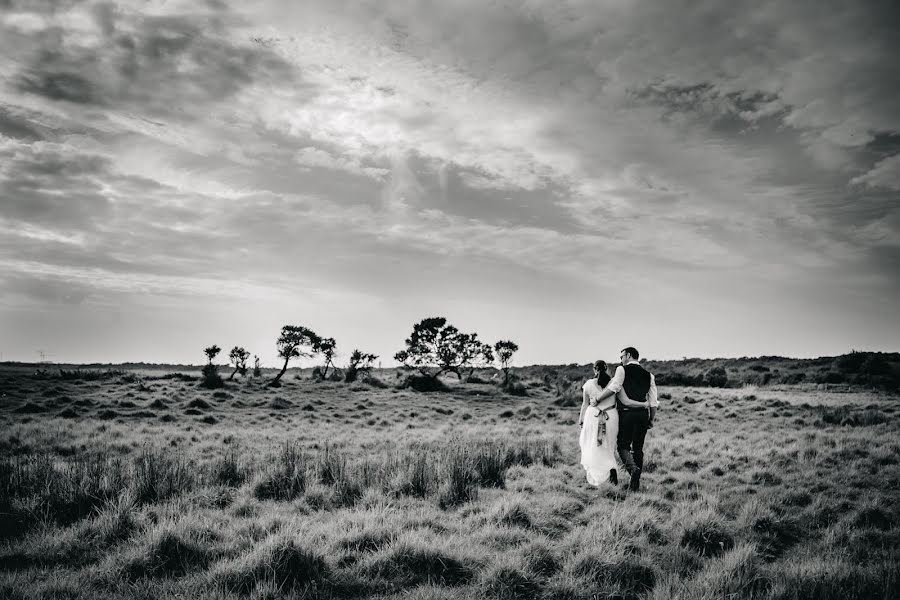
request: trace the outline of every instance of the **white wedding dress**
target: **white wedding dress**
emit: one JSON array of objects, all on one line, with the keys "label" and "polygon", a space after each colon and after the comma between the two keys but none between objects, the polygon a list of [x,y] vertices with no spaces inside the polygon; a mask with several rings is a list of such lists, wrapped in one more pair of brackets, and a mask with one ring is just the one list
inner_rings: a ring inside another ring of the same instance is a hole
[{"label": "white wedding dress", "polygon": [[[615,405],[615,397],[606,400],[598,407],[587,406],[580,435],[581,463],[585,469],[588,482],[593,486],[597,486],[609,480],[611,469],[617,469],[615,455],[617,438],[619,426],[619,417]],[[584,384],[583,389],[590,399],[598,397],[603,390],[597,383],[596,379],[590,379]],[[605,426],[605,433],[599,434],[604,413],[607,417],[603,422]]]}]

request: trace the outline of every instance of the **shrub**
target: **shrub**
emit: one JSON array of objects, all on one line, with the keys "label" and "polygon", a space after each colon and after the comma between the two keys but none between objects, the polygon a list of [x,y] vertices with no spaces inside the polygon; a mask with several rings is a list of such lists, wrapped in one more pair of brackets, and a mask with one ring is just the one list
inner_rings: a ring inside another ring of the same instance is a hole
[{"label": "shrub", "polygon": [[202,375],[200,387],[207,389],[218,389],[224,387],[224,382],[218,372],[216,365],[211,363],[204,366],[202,370]]},{"label": "shrub", "polygon": [[527,387],[524,383],[513,376],[509,378],[498,386],[500,390],[514,396],[522,397],[527,396]]},{"label": "shrub", "polygon": [[728,375],[726,370],[721,365],[710,369],[705,373],[703,378],[707,384],[712,387],[725,387],[728,382]]},{"label": "shrub", "polygon": [[447,387],[439,378],[418,374],[410,373],[404,378],[400,382],[397,387],[401,389],[409,388],[419,392],[434,392],[447,391]]},{"label": "shrub", "polygon": [[834,384],[838,384],[845,383],[847,380],[845,375],[841,373],[837,372],[828,372],[818,378],[818,382],[823,383]]}]

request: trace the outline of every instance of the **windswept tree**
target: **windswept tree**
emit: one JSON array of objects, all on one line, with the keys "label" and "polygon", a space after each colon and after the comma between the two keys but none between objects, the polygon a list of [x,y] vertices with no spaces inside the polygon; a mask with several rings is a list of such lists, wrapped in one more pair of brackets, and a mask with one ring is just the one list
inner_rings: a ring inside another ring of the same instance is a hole
[{"label": "windswept tree", "polygon": [[302,326],[285,325],[276,343],[279,356],[285,359],[282,369],[268,385],[273,386],[277,385],[287,369],[290,359],[298,357],[310,357],[314,355],[320,339],[318,335],[310,329]]},{"label": "windswept tree", "polygon": [[325,359],[325,364],[324,369],[321,373],[322,380],[327,378],[329,368],[333,365],[333,360],[336,350],[336,342],[334,338],[321,338],[316,345],[315,350],[323,355]]},{"label": "windswept tree", "polygon": [[414,325],[413,332],[405,342],[406,348],[396,353],[393,358],[406,367],[417,369],[422,374],[435,379],[443,373],[452,372],[460,379],[462,370],[484,362],[485,357],[491,353],[491,347],[477,340],[477,334],[464,334],[441,317],[425,318]]},{"label": "windswept tree", "polygon": [[208,364],[212,365],[212,360],[221,352],[221,348],[216,345],[212,345],[212,346],[205,348],[204,351],[208,359]]},{"label": "windswept tree", "polygon": [[242,347],[234,346],[229,353],[229,361],[234,367],[234,369],[227,380],[231,381],[236,373],[240,372],[242,376],[246,376],[246,363],[250,356],[250,353]]},{"label": "windswept tree", "polygon": [[493,348],[499,361],[504,374],[504,380],[503,384],[507,386],[509,379],[509,368],[513,355],[518,351],[519,347],[515,342],[506,340],[501,340],[496,342]]},{"label": "windswept tree", "polygon": [[468,366],[467,381],[473,374],[475,369],[489,367],[494,361],[494,357],[492,348],[489,344],[481,342],[478,338],[477,333],[470,334],[462,334],[459,345],[461,358],[461,366]]},{"label": "windswept tree", "polygon": [[356,381],[361,373],[370,374],[374,361],[378,358],[377,355],[362,352],[358,349],[354,349],[350,357],[350,363],[344,375],[344,380],[349,383]]}]

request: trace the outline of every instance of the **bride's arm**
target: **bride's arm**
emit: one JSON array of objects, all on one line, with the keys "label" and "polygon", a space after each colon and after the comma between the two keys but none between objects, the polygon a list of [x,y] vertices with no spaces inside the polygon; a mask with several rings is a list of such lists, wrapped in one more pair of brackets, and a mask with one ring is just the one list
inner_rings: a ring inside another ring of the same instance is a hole
[{"label": "bride's arm", "polygon": [[583,400],[582,405],[580,411],[579,422],[578,420],[579,426],[583,424],[585,413],[590,401],[589,396],[586,390],[583,390]]},{"label": "bride's arm", "polygon": [[641,402],[633,400],[629,398],[626,397],[619,400],[624,406],[632,408],[648,408],[648,401]]}]

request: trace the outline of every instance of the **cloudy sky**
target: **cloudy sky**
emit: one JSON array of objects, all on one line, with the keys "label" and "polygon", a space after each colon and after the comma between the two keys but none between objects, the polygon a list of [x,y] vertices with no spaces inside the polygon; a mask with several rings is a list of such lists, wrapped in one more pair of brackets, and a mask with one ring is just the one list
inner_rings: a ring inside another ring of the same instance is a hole
[{"label": "cloudy sky", "polygon": [[623,345],[634,345],[651,358],[760,355],[820,356],[858,349],[900,350],[900,85],[895,60],[900,53],[900,11],[893,0],[872,1],[439,0],[120,1],[0,0],[0,351],[5,359],[36,360],[39,348],[58,361],[202,362],[204,345],[244,346],[274,366],[274,341],[282,324],[301,324],[336,338],[344,359],[355,346],[390,359],[418,319],[439,315],[489,341],[507,337],[520,343],[519,363],[562,363],[615,357]]}]

